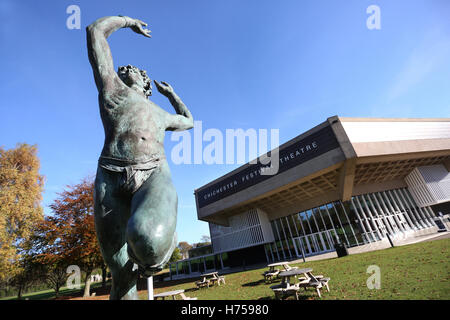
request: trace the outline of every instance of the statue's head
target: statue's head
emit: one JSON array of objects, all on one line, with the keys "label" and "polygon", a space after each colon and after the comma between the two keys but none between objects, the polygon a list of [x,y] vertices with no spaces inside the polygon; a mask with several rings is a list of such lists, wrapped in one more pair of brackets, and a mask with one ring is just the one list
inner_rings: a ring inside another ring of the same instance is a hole
[{"label": "statue's head", "polygon": [[131,65],[121,66],[118,69],[118,74],[120,78],[127,86],[131,87],[138,88],[138,90],[142,89],[143,93],[147,97],[152,95],[152,90],[151,79],[147,75],[145,70],[141,70],[136,67]]}]

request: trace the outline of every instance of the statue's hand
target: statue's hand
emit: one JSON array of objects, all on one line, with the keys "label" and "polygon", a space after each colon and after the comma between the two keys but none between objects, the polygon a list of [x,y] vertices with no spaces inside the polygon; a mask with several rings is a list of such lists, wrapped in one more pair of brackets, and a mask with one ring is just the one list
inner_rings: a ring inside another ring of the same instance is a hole
[{"label": "statue's hand", "polygon": [[155,80],[154,81],[154,82],[159,92],[165,96],[168,97],[174,94],[174,91],[172,87],[167,83],[163,81],[160,83]]},{"label": "statue's hand", "polygon": [[150,38],[151,37],[150,32],[151,34],[151,30],[143,28],[148,25],[147,24],[147,23],[137,19],[132,19],[132,24],[130,27],[134,32],[138,33]]}]

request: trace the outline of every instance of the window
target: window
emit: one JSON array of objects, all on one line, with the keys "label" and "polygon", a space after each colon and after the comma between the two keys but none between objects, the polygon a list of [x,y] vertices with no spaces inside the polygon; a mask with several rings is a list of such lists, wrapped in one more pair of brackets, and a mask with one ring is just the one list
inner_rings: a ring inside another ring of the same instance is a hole
[{"label": "window", "polygon": [[315,233],[318,232],[317,227],[313,221],[312,210],[307,210],[306,212],[305,210],[306,222],[310,230],[311,230],[311,233]]}]

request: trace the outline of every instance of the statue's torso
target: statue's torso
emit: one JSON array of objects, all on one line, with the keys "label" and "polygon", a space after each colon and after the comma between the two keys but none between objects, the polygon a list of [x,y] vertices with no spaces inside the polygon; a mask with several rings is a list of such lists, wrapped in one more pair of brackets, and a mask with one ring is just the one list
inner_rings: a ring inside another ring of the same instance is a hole
[{"label": "statue's torso", "polygon": [[164,157],[165,111],[155,104],[137,93],[133,90],[128,88],[112,91],[100,93],[99,100],[101,117],[105,131],[105,141],[101,156],[105,156],[128,161],[145,161],[153,157]]}]

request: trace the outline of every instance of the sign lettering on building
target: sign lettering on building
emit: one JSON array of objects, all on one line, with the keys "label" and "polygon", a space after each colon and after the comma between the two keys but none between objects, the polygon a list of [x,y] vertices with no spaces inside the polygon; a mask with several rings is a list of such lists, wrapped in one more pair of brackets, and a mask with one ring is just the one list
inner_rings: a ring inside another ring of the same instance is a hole
[{"label": "sign lettering on building", "polygon": [[198,200],[198,204],[200,208],[240,191],[266,180],[273,178],[277,175],[316,157],[324,153],[339,147],[339,144],[330,126],[327,126],[296,142],[284,147],[280,147],[279,154],[279,169],[277,174],[273,175],[267,175],[261,174],[264,170],[268,170],[270,164],[266,165],[260,163],[245,165],[243,169],[231,176],[225,179],[203,189],[199,190],[196,194]]}]

